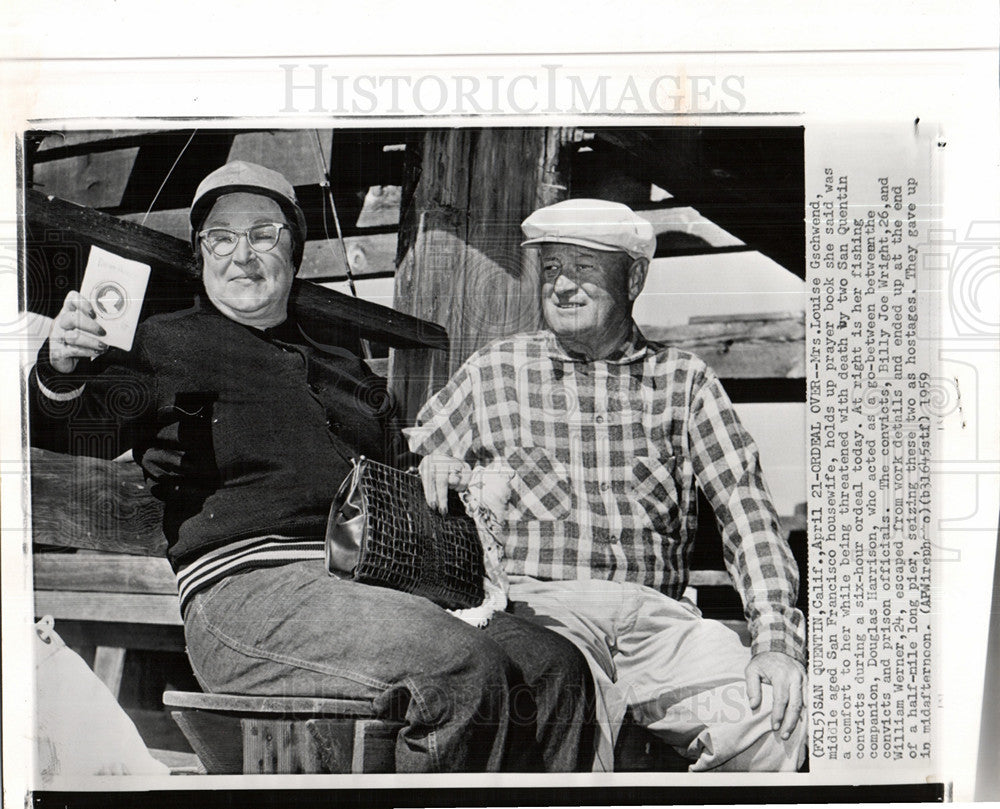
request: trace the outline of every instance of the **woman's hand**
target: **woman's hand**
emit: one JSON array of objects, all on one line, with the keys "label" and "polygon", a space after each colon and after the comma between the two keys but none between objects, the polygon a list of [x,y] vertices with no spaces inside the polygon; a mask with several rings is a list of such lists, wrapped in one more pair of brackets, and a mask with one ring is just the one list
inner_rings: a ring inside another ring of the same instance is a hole
[{"label": "woman's hand", "polygon": [[90,303],[76,291],[70,291],[65,298],[62,308],[53,321],[49,334],[49,358],[51,366],[58,372],[66,374],[73,372],[80,358],[94,358],[104,353],[108,347],[100,338],[106,335],[106,331],[100,326],[96,319],[96,313]]}]

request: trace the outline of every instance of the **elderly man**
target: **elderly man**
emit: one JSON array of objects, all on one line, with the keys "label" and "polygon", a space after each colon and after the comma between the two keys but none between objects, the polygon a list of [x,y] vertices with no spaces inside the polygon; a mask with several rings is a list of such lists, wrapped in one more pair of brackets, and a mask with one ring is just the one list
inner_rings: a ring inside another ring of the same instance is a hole
[{"label": "elderly man", "polygon": [[[622,204],[579,198],[538,210],[522,224],[526,246],[541,251],[540,299],[547,330],[500,339],[475,353],[424,407],[408,436],[412,450],[426,456],[420,467],[429,504],[442,507],[448,489],[464,485],[470,464],[498,470],[511,479],[503,543],[514,610],[572,639],[588,657],[602,699],[598,714],[601,731],[595,768],[610,769],[614,741],[626,710],[693,761],[692,770],[795,770],[804,756],[803,688],[805,679],[803,617],[796,608],[797,568],[781,532],[761,474],[756,446],[740,423],[714,372],[692,354],[647,341],[631,318],[632,305],[642,289],[656,242],[650,224]],[[722,533],[727,567],[743,601],[753,641],[750,651],[722,624],[701,618],[696,607],[683,598],[696,520],[696,482],[711,502]]]},{"label": "elderly man", "polygon": [[582,656],[561,637],[508,614],[496,615],[485,630],[474,629],[425,599],[327,575],[323,542],[331,497],[359,454],[390,463],[401,444],[383,382],[349,352],[324,353],[288,312],[289,293],[304,248],[305,218],[285,177],[255,164],[232,162],[211,173],[198,187],[189,217],[205,290],[192,309],[150,317],[139,326],[131,352],[108,350],[91,301],[70,291],[41,351],[31,379],[32,443],[64,449],[71,426],[118,430],[163,501],[169,559],[177,575],[188,653],[196,676],[207,691],[286,696],[323,696],[371,700],[378,713],[405,721],[396,746],[397,772],[526,769],[571,770],[587,766],[593,684]]}]

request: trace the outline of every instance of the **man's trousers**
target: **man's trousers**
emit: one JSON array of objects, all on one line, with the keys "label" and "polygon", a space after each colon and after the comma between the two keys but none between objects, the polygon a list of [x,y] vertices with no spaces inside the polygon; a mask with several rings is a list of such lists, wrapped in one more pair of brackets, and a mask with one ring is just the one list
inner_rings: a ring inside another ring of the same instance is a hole
[{"label": "man's trousers", "polygon": [[717,621],[703,619],[694,604],[672,599],[646,586],[597,580],[543,581],[524,576],[511,576],[510,598],[516,615],[527,618],[572,640],[586,656],[597,686],[598,739],[594,770],[612,771],[614,746],[627,709],[638,724],[649,728],[692,762],[691,771],[796,771],[804,757],[806,732],[804,715],[787,741],[771,730],[771,687],[764,684],[762,704],[755,710],[749,708],[744,672],[751,656],[737,634]]}]

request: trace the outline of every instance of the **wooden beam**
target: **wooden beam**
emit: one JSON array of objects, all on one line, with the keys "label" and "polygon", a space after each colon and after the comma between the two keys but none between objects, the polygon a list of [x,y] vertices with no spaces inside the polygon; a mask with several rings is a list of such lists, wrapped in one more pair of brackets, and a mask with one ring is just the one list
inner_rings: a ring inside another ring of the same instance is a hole
[{"label": "wooden beam", "polygon": [[182,625],[177,596],[151,594],[38,591],[35,595],[35,616],[50,615],[57,619],[118,623],[172,625]]},{"label": "wooden beam", "polygon": [[[62,145],[53,145],[39,150],[34,158],[35,163],[54,161],[79,156],[88,156],[100,153],[139,147],[155,144],[162,148],[166,145],[174,146],[178,152],[191,134],[191,130],[143,130],[110,136],[105,132],[93,134],[89,136],[70,132],[64,140],[71,141]],[[46,132],[40,131],[28,134],[46,136],[60,136],[65,134],[59,131]],[[238,130],[242,133],[270,130],[249,130]]]},{"label": "wooden beam", "polygon": [[150,754],[157,760],[168,767],[171,775],[202,775],[207,773],[205,767],[196,754],[186,752],[153,748],[148,748]]},{"label": "wooden beam", "polygon": [[[187,242],[109,215],[28,189],[25,198],[25,217],[29,232],[29,239],[44,243],[48,231],[68,233],[85,244],[98,246],[128,258],[152,265],[159,272],[169,274],[186,283],[201,283],[190,246]],[[426,348],[448,350],[448,332],[434,323],[390,308],[347,296],[296,278],[290,301],[291,309],[311,337],[321,343],[343,345],[344,335],[355,335],[398,348]]]},{"label": "wooden beam", "polygon": [[126,649],[121,647],[98,646],[95,653],[93,671],[104,684],[117,700],[120,692],[125,663]]},{"label": "wooden beam", "polygon": [[31,505],[33,542],[36,546],[72,547],[145,556],[165,556],[167,543],[162,531],[162,504],[149,494],[140,469],[133,463],[114,462],[85,456],[71,456],[31,447]]},{"label": "wooden beam", "polygon": [[93,244],[106,249],[116,249],[127,257],[145,263],[165,266],[187,279],[197,279],[198,275],[190,245],[183,240],[168,236],[134,223],[122,221],[108,214],[55,197],[46,195],[34,189],[27,189],[25,196],[25,218],[29,232],[29,239],[41,240],[47,231],[67,232],[88,244]]},{"label": "wooden beam", "polygon": [[803,134],[799,128],[742,129],[740,128],[691,128],[648,130],[630,128],[595,129],[595,149],[611,147],[617,153],[610,161],[614,166],[623,165],[631,174],[657,184],[731,233],[800,277],[805,275],[804,178],[802,167]]},{"label": "wooden beam", "polygon": [[253,714],[270,714],[287,717],[299,715],[306,716],[359,717],[367,718],[376,715],[371,700],[357,699],[343,699],[302,696],[266,696],[200,693],[168,690],[163,693],[163,704],[169,708]]},{"label": "wooden beam", "polygon": [[[182,625],[173,623],[166,625],[125,623],[121,622],[95,622],[79,620],[68,617],[62,617],[58,624],[58,633],[68,646],[79,648],[84,647],[93,648],[103,646],[156,651],[185,652],[185,642]],[[44,602],[35,601],[40,606],[44,606]]]},{"label": "wooden beam", "polygon": [[659,246],[668,239],[660,238],[661,234],[658,238],[658,245],[653,258],[671,258],[697,256],[713,256],[725,254],[754,252],[754,248],[738,245],[720,247],[700,246],[676,248]]},{"label": "wooden beam", "polygon": [[804,404],[806,397],[806,382],[804,378],[722,378],[721,381],[725,390],[731,401],[735,404],[794,403]]},{"label": "wooden beam", "polygon": [[64,553],[36,553],[33,558],[34,589],[94,592],[140,593],[170,595],[177,595],[177,581],[166,558],[112,554],[79,552],[74,554]]},{"label": "wooden beam", "polygon": [[[375,277],[394,277],[397,236],[394,229],[391,233],[370,234],[354,236],[345,236],[345,247],[352,275],[357,280]],[[342,250],[335,240],[331,242],[323,240],[307,241],[298,277],[316,283],[327,281],[344,281],[347,277],[347,267]]]},{"label": "wooden beam", "polygon": [[532,256],[525,258],[520,249],[520,223],[531,211],[565,197],[567,187],[560,174],[560,157],[567,133],[562,129],[515,128],[507,129],[447,129],[427,131],[418,147],[406,150],[411,159],[402,196],[399,249],[394,300],[416,316],[442,324],[451,336],[452,346],[448,356],[393,355],[389,381],[409,420],[428,396],[440,388],[466,357],[491,339],[539,327],[540,318],[537,294],[537,265]]},{"label": "wooden beam", "polygon": [[240,719],[231,715],[183,709],[170,711],[172,717],[195,752],[209,775],[238,774],[242,773],[243,751],[241,724]]},{"label": "wooden beam", "polygon": [[724,379],[804,379],[804,344],[805,332],[804,319],[801,314],[756,315],[694,318],[687,324],[659,328],[644,326],[643,330],[648,339],[666,343],[690,351],[703,359]]}]

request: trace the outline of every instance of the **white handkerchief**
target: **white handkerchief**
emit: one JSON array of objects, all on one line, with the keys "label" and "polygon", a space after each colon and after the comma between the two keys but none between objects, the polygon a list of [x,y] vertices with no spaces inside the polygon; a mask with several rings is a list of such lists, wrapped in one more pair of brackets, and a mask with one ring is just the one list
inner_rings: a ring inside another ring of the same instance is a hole
[{"label": "white handkerchief", "polygon": [[126,259],[92,245],[80,292],[94,307],[98,321],[108,334],[100,339],[108,345],[118,347],[127,351],[131,348],[150,273],[150,266],[137,261]]}]

